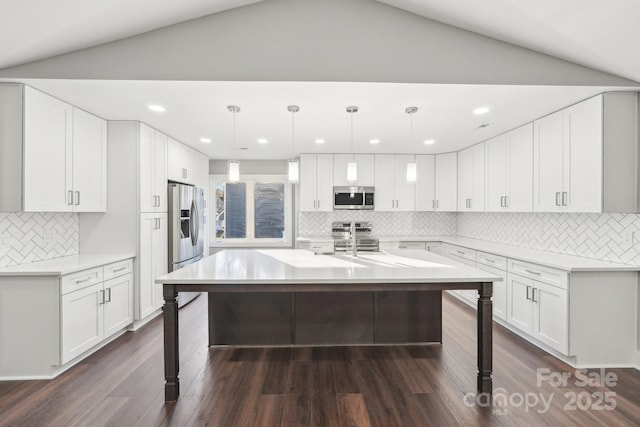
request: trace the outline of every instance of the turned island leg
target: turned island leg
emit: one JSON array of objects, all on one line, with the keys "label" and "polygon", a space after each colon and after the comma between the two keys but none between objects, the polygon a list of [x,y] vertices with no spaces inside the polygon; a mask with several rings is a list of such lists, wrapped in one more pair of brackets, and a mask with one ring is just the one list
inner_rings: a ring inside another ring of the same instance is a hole
[{"label": "turned island leg", "polygon": [[164,330],[164,357],[165,383],[165,401],[177,401],[179,394],[179,343],[177,291],[175,290],[175,286],[165,284],[163,287],[163,296],[165,302],[163,306]]},{"label": "turned island leg", "polygon": [[492,380],[491,376],[492,372],[492,304],[493,282],[485,282],[480,285],[478,292],[477,323],[477,344],[478,370],[477,387],[479,392],[484,393],[492,393]]}]

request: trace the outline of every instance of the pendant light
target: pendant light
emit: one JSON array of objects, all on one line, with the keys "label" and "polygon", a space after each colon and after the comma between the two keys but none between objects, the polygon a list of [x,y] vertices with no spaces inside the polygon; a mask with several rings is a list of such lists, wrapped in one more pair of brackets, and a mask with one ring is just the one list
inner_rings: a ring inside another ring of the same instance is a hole
[{"label": "pendant light", "polygon": [[294,158],[295,154],[295,115],[299,110],[299,106],[295,105],[289,105],[287,108],[288,111],[292,113],[292,159],[288,161],[288,181],[291,183],[299,183],[299,161]]},{"label": "pendant light", "polygon": [[[417,165],[415,161],[415,154],[414,157],[414,162],[407,162],[406,178],[407,182],[411,183],[415,183],[417,179]],[[417,112],[418,108],[416,107],[406,107],[405,111],[410,117],[410,137],[409,141],[411,147],[413,139],[413,114]]]},{"label": "pendant light", "polygon": [[[229,160],[228,163],[228,181],[235,182],[239,181],[240,177],[240,164],[238,160]],[[240,107],[233,105],[228,105],[228,110],[233,113],[233,149],[237,148],[236,147],[236,113],[240,113]]]},{"label": "pendant light", "polygon": [[346,111],[351,115],[351,143],[352,161],[348,162],[347,163],[346,179],[348,183],[349,182],[355,183],[357,180],[357,163],[355,160],[355,156],[353,138],[353,114],[359,111],[357,106],[347,106]]}]

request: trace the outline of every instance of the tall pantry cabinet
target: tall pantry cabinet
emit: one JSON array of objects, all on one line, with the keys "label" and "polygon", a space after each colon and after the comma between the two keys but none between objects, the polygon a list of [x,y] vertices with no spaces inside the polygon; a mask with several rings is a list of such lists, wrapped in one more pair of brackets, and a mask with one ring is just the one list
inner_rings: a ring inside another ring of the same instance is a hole
[{"label": "tall pantry cabinet", "polygon": [[161,286],[154,283],[155,278],[166,273],[168,264],[167,211],[167,136],[160,132],[142,123],[135,121],[110,121],[109,126],[109,144],[108,148],[109,166],[109,211],[102,215],[80,215],[80,253],[101,252],[128,252],[135,256],[134,327],[140,326],[152,314],[157,312],[163,303]]}]

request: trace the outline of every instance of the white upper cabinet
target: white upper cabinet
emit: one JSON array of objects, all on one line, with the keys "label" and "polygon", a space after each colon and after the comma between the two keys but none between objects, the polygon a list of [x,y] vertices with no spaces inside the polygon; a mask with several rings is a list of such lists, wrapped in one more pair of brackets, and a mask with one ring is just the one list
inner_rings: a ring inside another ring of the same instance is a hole
[{"label": "white upper cabinet", "polygon": [[74,107],[73,112],[73,158],[72,187],[74,198],[74,211],[85,212],[105,212],[107,208],[107,121]]},{"label": "white upper cabinet", "polygon": [[333,154],[300,154],[300,211],[333,211]]},{"label": "white upper cabinet", "polygon": [[407,182],[407,164],[415,161],[415,155],[375,155],[375,168],[376,172],[375,189],[375,210],[380,211],[413,211],[415,208],[415,182]]},{"label": "white upper cabinet", "polygon": [[198,153],[194,150],[170,137],[168,138],[167,159],[167,180],[190,184],[195,184],[198,179],[198,170],[200,169],[198,161]]},{"label": "white upper cabinet", "polygon": [[0,211],[61,212],[106,212],[107,194],[107,124],[105,120],[87,113],[57,99],[34,89],[20,84],[1,84],[0,89],[0,151]]},{"label": "white upper cabinet", "polygon": [[480,143],[458,152],[458,198],[457,205],[459,211],[484,211],[485,175],[485,150],[484,143]]},{"label": "white upper cabinet", "polygon": [[435,155],[416,155],[415,157],[417,172],[417,177],[415,185],[415,211],[431,211],[435,210]]},{"label": "white upper cabinet", "polygon": [[531,123],[486,141],[485,146],[486,170],[486,182],[485,211],[494,212],[508,211],[513,212],[532,212],[533,208],[533,124]]},{"label": "white upper cabinet", "polygon": [[139,154],[140,162],[139,166],[140,174],[140,212],[167,212],[167,136],[160,132],[151,128],[144,124],[140,123],[139,134]]},{"label": "white upper cabinet", "polygon": [[68,104],[29,87],[24,87],[24,211],[57,212],[73,211],[72,167],[73,157],[72,125],[73,121],[73,107]]},{"label": "white upper cabinet", "polygon": [[437,211],[457,211],[457,152],[441,154],[435,155],[435,198],[433,202],[434,209]]},{"label": "white upper cabinet", "polygon": [[606,212],[621,213],[636,212],[637,148],[638,99],[636,93],[616,92],[602,94],[579,103],[534,122],[534,182],[534,212]]},{"label": "white upper cabinet", "polygon": [[[334,154],[333,157],[334,164],[333,169],[333,186],[375,186],[374,154]],[[347,163],[353,161],[357,162],[357,180],[354,182],[347,181]]]}]

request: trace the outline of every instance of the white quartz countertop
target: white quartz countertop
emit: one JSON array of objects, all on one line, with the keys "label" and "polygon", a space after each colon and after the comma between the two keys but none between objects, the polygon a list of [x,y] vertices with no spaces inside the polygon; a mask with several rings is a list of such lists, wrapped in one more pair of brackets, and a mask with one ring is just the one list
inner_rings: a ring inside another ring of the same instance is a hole
[{"label": "white quartz countertop", "polygon": [[266,250],[224,250],[195,263],[156,279],[156,283],[183,284],[332,284],[355,283],[417,283],[492,282],[502,280],[498,276],[461,264],[442,256],[422,250],[391,251],[387,253],[374,253],[360,254],[356,257],[345,255],[315,255],[312,251],[291,249],[270,249]]},{"label": "white quartz countertop", "polygon": [[25,264],[15,266],[0,268],[0,276],[60,276],[124,260],[134,257],[134,254],[78,254]]},{"label": "white quartz countertop", "polygon": [[[612,262],[540,250],[470,238],[454,236],[430,235],[415,235],[411,236],[377,236],[380,242],[439,242],[452,244],[509,258],[521,260],[570,272],[618,271],[640,271],[640,266]],[[319,241],[313,236],[308,236],[306,241]]]}]

